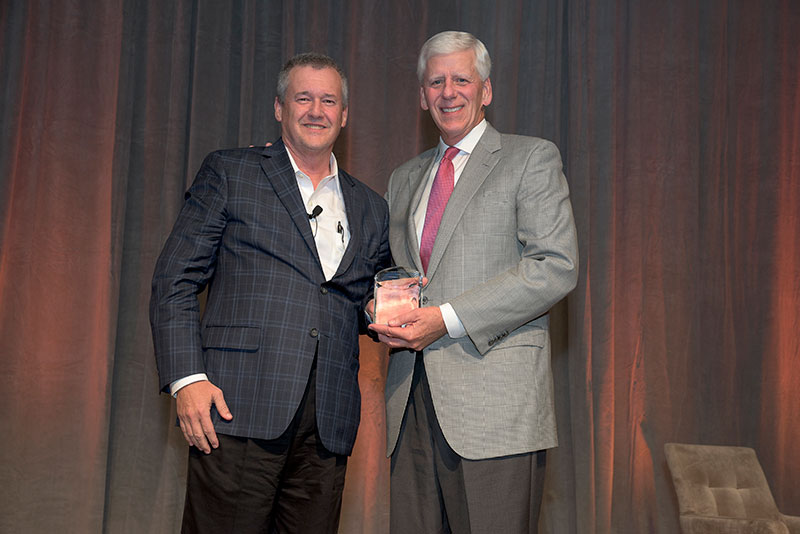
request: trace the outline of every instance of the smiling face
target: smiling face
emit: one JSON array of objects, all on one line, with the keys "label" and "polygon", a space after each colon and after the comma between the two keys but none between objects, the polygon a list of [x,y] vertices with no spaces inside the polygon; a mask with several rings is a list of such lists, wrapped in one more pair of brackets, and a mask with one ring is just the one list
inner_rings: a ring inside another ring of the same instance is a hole
[{"label": "smiling face", "polygon": [[283,141],[293,153],[311,155],[331,151],[341,129],[347,122],[347,109],[343,103],[341,78],[335,69],[326,67],[318,69],[311,66],[298,66],[289,71],[289,82],[282,102],[275,98],[275,117],[281,124]]},{"label": "smiling face", "polygon": [[446,54],[434,55],[428,60],[420,90],[421,108],[429,111],[445,143],[452,146],[469,133],[484,117],[483,107],[490,105],[492,98],[492,91],[490,79],[482,81],[475,66],[475,53],[470,49]]}]

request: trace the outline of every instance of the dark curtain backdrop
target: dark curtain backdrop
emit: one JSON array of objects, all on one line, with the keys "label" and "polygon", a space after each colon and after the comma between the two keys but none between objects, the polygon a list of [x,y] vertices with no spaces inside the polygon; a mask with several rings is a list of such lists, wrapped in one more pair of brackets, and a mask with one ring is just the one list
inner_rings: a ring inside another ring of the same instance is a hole
[{"label": "dark curtain backdrop", "polygon": [[[265,143],[280,132],[272,114],[276,73],[288,55],[312,49],[328,53],[344,65],[351,83],[350,121],[335,149],[341,165],[382,193],[392,168],[436,142],[436,130],[419,107],[415,68],[416,52],[429,35],[445,29],[467,29],[483,39],[492,54],[494,99],[487,116],[500,131],[552,138],[562,150],[579,232],[582,271],[578,288],[553,311],[554,361],[561,446],[549,454],[543,525],[545,533],[677,533],[677,504],[662,450],[668,441],[754,446],[781,511],[800,516],[800,319],[800,1],[686,0],[369,1],[5,0],[0,2],[0,362],[0,532],[177,533],[184,491],[186,447],[174,422],[174,401],[158,392],[147,313],[152,267],[203,156],[216,148]],[[387,355],[376,343],[362,342],[363,422],[348,474],[341,533],[385,533],[388,515],[388,462],[384,459],[382,389]]]}]

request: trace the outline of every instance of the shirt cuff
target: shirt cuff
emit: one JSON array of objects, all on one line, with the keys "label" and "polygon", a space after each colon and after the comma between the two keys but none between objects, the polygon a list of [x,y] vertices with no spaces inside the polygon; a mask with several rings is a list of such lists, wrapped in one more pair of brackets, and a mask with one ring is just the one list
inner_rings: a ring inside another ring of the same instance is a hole
[{"label": "shirt cuff", "polygon": [[170,385],[170,392],[173,397],[175,397],[180,389],[190,384],[209,379],[205,373],[198,373],[173,381]]},{"label": "shirt cuff", "polygon": [[445,303],[439,306],[448,333],[451,338],[458,338],[466,336],[466,331],[461,321],[458,317],[451,304],[449,303]]}]

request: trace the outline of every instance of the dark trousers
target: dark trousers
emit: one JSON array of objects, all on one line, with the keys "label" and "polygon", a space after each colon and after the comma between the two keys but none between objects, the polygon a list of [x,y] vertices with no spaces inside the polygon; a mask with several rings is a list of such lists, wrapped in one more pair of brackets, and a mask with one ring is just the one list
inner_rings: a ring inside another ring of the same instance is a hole
[{"label": "dark trousers", "polygon": [[391,481],[390,522],[392,534],[437,534],[442,533],[465,534],[509,534],[536,533],[543,491],[545,468],[545,451],[481,460],[468,460],[461,457],[448,445],[436,419],[422,357],[417,357],[410,396],[397,446],[391,460]]},{"label": "dark trousers", "polygon": [[331,453],[324,448],[318,435],[315,412],[316,359],[304,397],[290,426],[281,437],[273,440],[264,440],[218,435],[220,446],[207,455],[195,448],[190,448],[186,500],[183,519],[182,533],[237,534],[261,533],[298,534],[308,533],[335,534],[338,528],[347,457]]}]

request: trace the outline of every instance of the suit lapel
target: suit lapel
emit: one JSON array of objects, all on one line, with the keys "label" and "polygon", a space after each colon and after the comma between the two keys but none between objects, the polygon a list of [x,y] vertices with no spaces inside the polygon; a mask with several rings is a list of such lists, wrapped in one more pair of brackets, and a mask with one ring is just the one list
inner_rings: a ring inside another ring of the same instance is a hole
[{"label": "suit lapel", "polygon": [[428,177],[433,170],[432,168],[435,162],[437,151],[433,149],[428,157],[424,154],[420,156],[420,161],[417,169],[409,172],[409,190],[412,196],[408,206],[406,237],[406,243],[409,253],[415,264],[415,268],[420,272],[424,272],[420,256],[418,232],[414,219],[414,215],[419,205],[426,186]]},{"label": "suit lapel", "polygon": [[343,273],[348,269],[354,258],[356,250],[361,246],[362,232],[361,223],[363,219],[363,207],[356,195],[355,181],[348,175],[340,170],[339,175],[340,187],[344,203],[350,234],[350,238],[346,249],[335,274],[334,277]]},{"label": "suit lapel", "polygon": [[501,147],[500,134],[489,124],[478,142],[470,156],[466,166],[462,172],[444,211],[431,254],[427,275],[430,279],[434,273],[458,224],[461,220],[469,203],[500,159],[499,152]]},{"label": "suit lapel", "polygon": [[266,157],[261,159],[261,167],[279,199],[286,209],[295,226],[300,233],[310,252],[314,257],[319,268],[319,274],[324,276],[308,217],[302,199],[295,174],[282,140],[278,140],[274,145],[265,148],[264,153]]}]

